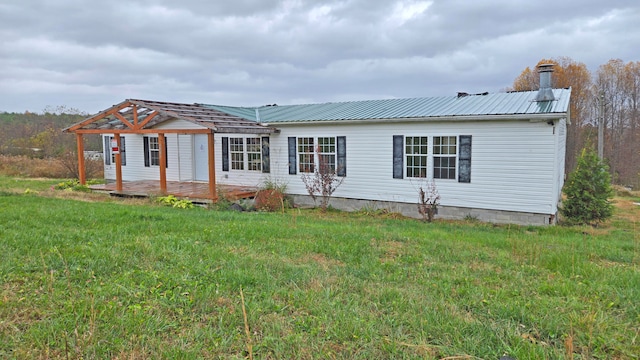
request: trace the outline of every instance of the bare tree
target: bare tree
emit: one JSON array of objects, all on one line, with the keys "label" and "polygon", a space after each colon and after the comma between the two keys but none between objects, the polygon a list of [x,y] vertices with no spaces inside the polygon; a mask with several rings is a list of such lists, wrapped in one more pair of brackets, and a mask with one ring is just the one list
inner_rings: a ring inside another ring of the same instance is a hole
[{"label": "bare tree", "polygon": [[306,173],[301,175],[301,178],[305,186],[307,191],[315,203],[318,197],[320,200],[320,206],[323,212],[328,208],[329,202],[331,197],[336,190],[342,183],[344,181],[344,177],[339,177],[337,174],[336,162],[331,160],[328,156],[320,153],[320,149],[316,147],[316,157],[318,161],[318,165],[313,169],[313,173]]}]

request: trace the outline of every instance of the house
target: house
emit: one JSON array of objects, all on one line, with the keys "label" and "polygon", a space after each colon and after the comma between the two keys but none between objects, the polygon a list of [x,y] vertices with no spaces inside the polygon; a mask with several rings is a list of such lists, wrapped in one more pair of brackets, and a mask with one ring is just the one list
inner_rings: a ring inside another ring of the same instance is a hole
[{"label": "house", "polygon": [[[208,185],[207,197],[215,201],[218,186],[258,187],[267,180],[286,185],[288,192],[297,204],[313,204],[301,179],[301,174],[312,172],[320,156],[334,167],[343,182],[333,195],[331,206],[342,209],[383,208],[417,218],[418,188],[432,178],[441,198],[437,217],[454,219],[470,216],[484,221],[524,224],[555,224],[564,178],[566,125],[569,120],[570,89],[550,89],[550,69],[541,67],[541,89],[537,91],[471,94],[462,93],[445,97],[378,100],[280,106],[240,107],[202,104],[181,104],[140,100],[127,100],[66,129],[77,135],[80,154],[83,134],[100,133],[104,140],[105,179],[115,183],[119,192],[135,181],[159,181],[160,192],[168,192],[167,183],[199,183]],[[83,160],[79,158],[82,175]]]}]

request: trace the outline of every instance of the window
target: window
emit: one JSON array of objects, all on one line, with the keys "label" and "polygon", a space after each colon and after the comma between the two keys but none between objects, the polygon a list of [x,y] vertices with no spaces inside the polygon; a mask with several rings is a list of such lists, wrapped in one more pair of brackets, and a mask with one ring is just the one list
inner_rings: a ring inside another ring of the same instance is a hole
[{"label": "window", "polygon": [[[417,137],[413,136],[393,135],[393,178],[400,179],[405,177],[415,178],[451,179],[463,183],[471,183],[471,153],[472,135],[448,136],[433,136],[430,140],[428,136]],[[432,166],[431,171],[428,166]]]},{"label": "window", "polygon": [[[158,137],[143,136],[143,145],[144,163],[145,167],[154,166],[160,166],[160,143]],[[164,137],[165,153],[165,161],[166,159],[165,167],[168,167],[167,137]]]},{"label": "window", "polygon": [[269,172],[269,137],[264,137],[236,138],[222,137],[222,171],[237,170],[243,170]]},{"label": "window", "polygon": [[261,138],[246,138],[247,163],[247,169],[253,171],[261,171],[261,166],[262,162],[261,155]]},{"label": "window", "polygon": [[244,170],[244,153],[243,138],[229,138],[229,148],[231,159],[231,170]]},{"label": "window", "polygon": [[305,137],[303,138],[298,138],[298,147],[299,167],[299,171],[305,173],[310,173],[314,172],[314,167],[315,163],[314,158],[314,138],[310,137]]},{"label": "window", "polygon": [[457,137],[453,136],[447,136],[443,137],[433,137],[433,178],[438,179],[456,179],[456,166],[457,144]]},{"label": "window", "polygon": [[319,166],[325,166],[333,172],[335,172],[336,166],[336,139],[333,137],[319,137],[318,140],[318,162]]},{"label": "window", "polygon": [[[104,161],[105,165],[116,164],[116,154],[112,152],[111,143],[115,138],[112,136],[104,136]],[[126,166],[126,150],[125,137],[121,135],[120,140],[120,152],[121,156],[122,166]]]},{"label": "window", "polygon": [[346,136],[338,136],[336,137],[320,137],[316,138],[312,137],[288,137],[288,148],[289,174],[294,175],[299,172],[304,173],[313,173],[318,165],[325,165],[338,176],[342,177],[346,176]]},{"label": "window", "polygon": [[153,166],[159,166],[160,162],[160,153],[159,142],[158,137],[149,137],[149,153],[150,165]]},{"label": "window", "polygon": [[414,177],[423,178],[427,177],[428,144],[428,137],[406,137],[405,156],[406,154],[406,177]]}]

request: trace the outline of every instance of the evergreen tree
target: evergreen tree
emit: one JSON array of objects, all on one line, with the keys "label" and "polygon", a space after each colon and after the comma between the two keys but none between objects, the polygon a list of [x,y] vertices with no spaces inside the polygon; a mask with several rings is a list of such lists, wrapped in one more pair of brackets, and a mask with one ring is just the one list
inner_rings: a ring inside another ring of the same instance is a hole
[{"label": "evergreen tree", "polygon": [[573,224],[591,224],[595,225],[611,217],[613,213],[613,205],[609,200],[613,195],[608,168],[592,149],[588,146],[583,149],[579,158],[576,169],[570,174],[567,182],[563,190],[566,197],[559,212],[564,216],[564,220],[568,223]]}]

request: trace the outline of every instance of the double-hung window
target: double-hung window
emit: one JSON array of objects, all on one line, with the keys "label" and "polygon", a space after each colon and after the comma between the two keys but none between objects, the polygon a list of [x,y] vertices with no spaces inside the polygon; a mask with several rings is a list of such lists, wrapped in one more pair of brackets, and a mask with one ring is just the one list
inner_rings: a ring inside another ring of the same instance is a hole
[{"label": "double-hung window", "polygon": [[[116,164],[116,154],[112,152],[111,143],[116,139],[112,136],[104,136],[104,161],[106,165]],[[119,151],[121,155],[122,166],[126,166],[126,147],[125,136],[120,136],[120,147]]]},{"label": "double-hung window", "polygon": [[[158,136],[144,136],[143,141],[144,167],[155,166],[160,166],[160,144]],[[165,155],[167,155],[167,139],[168,138],[164,137]],[[164,166],[168,168],[168,156],[166,156]]]},{"label": "double-hung window", "polygon": [[244,143],[243,138],[229,138],[229,150],[231,158],[231,170],[244,170]]},{"label": "double-hung window", "polygon": [[405,147],[406,165],[406,176],[409,177],[421,177],[419,178],[427,177],[428,149],[428,137],[424,136],[420,137],[408,137],[405,138],[406,143]]},{"label": "double-hung window", "polygon": [[160,150],[158,137],[149,137],[149,149],[148,147],[150,165],[153,166],[159,166],[160,164]]},{"label": "double-hung window", "polygon": [[257,138],[247,138],[246,141],[247,163],[247,169],[253,171],[261,171],[262,160],[261,157],[261,139],[256,137]]},{"label": "double-hung window", "polygon": [[457,136],[434,136],[433,141],[434,141],[433,148],[433,178],[438,179],[456,179],[456,168],[457,146]]},{"label": "double-hung window", "polygon": [[298,139],[298,147],[299,167],[299,171],[303,173],[310,173],[314,172],[315,168],[315,164],[314,157],[315,159],[314,137],[302,137]]},{"label": "double-hung window", "polygon": [[321,169],[324,167],[332,172],[336,171],[336,137],[318,137],[318,165]]}]

